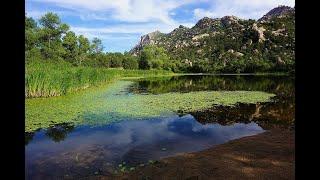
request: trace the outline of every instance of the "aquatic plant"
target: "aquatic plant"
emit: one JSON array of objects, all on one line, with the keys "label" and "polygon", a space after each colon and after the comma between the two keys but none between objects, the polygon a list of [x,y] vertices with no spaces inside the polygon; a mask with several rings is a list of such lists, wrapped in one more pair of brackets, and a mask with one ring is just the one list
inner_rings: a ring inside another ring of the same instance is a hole
[{"label": "aquatic plant", "polygon": [[220,105],[231,106],[237,103],[252,103],[269,101],[274,94],[256,91],[203,91],[184,93],[179,93],[175,92],[153,95],[155,94],[130,94],[125,91],[134,82],[126,81],[118,81],[112,84],[88,89],[80,92],[58,97],[29,99],[26,100],[26,112],[25,131],[30,132],[40,128],[47,128],[55,124],[66,123],[73,123],[76,125],[99,125],[123,120],[156,118],[175,115],[178,112],[188,112],[206,109],[215,105]]},{"label": "aquatic plant", "polygon": [[130,171],[134,171],[135,169],[135,167],[130,167],[130,166],[125,163],[127,162],[123,162],[119,164],[117,168],[119,168],[113,172],[116,174],[119,172],[125,173]]}]

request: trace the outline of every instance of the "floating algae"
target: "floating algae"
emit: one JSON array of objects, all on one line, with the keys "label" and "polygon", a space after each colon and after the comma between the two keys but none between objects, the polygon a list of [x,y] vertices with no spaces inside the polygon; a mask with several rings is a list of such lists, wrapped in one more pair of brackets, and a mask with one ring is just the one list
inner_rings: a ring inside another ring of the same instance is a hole
[{"label": "floating algae", "polygon": [[79,125],[99,125],[122,120],[135,119],[143,119],[166,116],[169,116],[177,112],[188,112],[206,109],[214,105],[220,105],[231,106],[237,103],[253,103],[269,101],[271,97],[276,95],[258,91],[203,91],[184,93],[179,93],[151,94],[130,94],[125,91],[134,82],[128,81],[118,81],[106,87],[93,88],[89,90],[60,97],[29,99],[26,100],[26,118],[25,131],[30,132],[40,128],[46,128],[52,125],[69,122]]}]

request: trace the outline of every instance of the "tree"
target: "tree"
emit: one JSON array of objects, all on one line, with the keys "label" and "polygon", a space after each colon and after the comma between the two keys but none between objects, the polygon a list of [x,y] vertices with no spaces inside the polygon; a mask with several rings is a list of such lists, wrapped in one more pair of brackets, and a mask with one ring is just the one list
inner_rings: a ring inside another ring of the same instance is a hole
[{"label": "tree", "polygon": [[149,46],[145,46],[141,52],[139,64],[139,67],[142,69],[151,69],[149,68],[158,69],[162,69],[164,65],[164,64],[169,63],[169,57],[166,53],[165,49],[164,48],[151,45],[147,45]]},{"label": "tree", "polygon": [[75,61],[76,63],[76,59],[78,56],[78,51],[79,53],[77,37],[74,32],[70,31],[66,33],[66,34],[63,38],[63,47],[65,48],[66,52],[64,56],[66,60],[67,60],[74,63]]},{"label": "tree", "polygon": [[34,29],[37,28],[37,24],[35,20],[31,17],[26,17],[25,15],[25,28],[26,30],[30,29]]},{"label": "tree", "polygon": [[50,12],[46,14],[40,18],[39,22],[42,27],[39,32],[42,47],[41,48],[44,56],[47,58],[61,57],[62,54],[63,56],[64,50],[61,41],[61,36],[66,33],[69,29],[69,25],[61,23],[61,21],[58,15]]},{"label": "tree", "polygon": [[138,59],[136,57],[129,55],[124,55],[122,63],[122,67],[125,69],[138,69],[139,64],[138,63]]},{"label": "tree", "polygon": [[110,61],[110,67],[117,68],[122,66],[122,61],[124,57],[123,56],[121,53],[109,53],[111,58]]},{"label": "tree", "polygon": [[86,59],[88,54],[90,50],[90,43],[88,39],[89,38],[87,38],[82,35],[81,34],[78,38],[78,42],[79,48],[78,46],[79,54],[78,61],[78,65],[81,65],[84,60]]},{"label": "tree", "polygon": [[25,17],[25,47],[26,51],[29,51],[37,46],[38,40],[38,29],[36,21],[33,18]]},{"label": "tree", "polygon": [[92,45],[91,47],[92,51],[94,54],[98,54],[102,52],[104,48],[102,44],[102,41],[99,39],[95,37],[92,41]]}]

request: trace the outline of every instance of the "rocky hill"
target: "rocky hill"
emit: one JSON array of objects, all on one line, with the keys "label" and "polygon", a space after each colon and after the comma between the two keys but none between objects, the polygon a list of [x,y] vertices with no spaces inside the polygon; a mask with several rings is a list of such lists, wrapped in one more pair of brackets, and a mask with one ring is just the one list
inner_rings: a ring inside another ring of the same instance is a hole
[{"label": "rocky hill", "polygon": [[268,12],[268,13],[258,20],[259,21],[267,21],[274,17],[278,17],[279,18],[287,16],[291,16],[289,15],[295,12],[295,9],[288,6],[280,6],[278,7],[277,7]]},{"label": "rocky hill", "polygon": [[[247,20],[232,16],[225,16],[221,18],[213,18],[205,17],[201,19],[191,28],[186,27],[181,25],[171,32],[166,34],[158,31],[147,34],[141,37],[140,42],[129,52],[134,55],[138,55],[145,46],[150,45],[164,48],[169,55],[171,60],[180,63],[190,69],[191,67],[194,71],[205,72],[209,72],[217,70],[229,72],[245,72],[254,71],[259,68],[263,71],[272,69],[274,71],[294,71],[295,58],[295,54],[294,50],[295,46],[295,9],[287,6],[280,6],[273,9],[257,21],[252,19]],[[237,67],[241,63],[246,65],[245,70]]]}]

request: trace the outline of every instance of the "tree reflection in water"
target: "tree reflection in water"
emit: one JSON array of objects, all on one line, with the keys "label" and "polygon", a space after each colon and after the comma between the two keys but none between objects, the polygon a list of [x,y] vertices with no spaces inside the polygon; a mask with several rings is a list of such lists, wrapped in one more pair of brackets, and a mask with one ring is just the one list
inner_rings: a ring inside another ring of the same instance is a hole
[{"label": "tree reflection in water", "polygon": [[32,141],[34,136],[35,132],[26,132],[25,135],[25,145],[26,145],[30,144],[28,143]]},{"label": "tree reflection in water", "polygon": [[[232,76],[209,75],[205,76],[179,76],[160,78],[153,78],[141,80],[128,89],[134,93],[149,93],[156,94],[172,92],[183,92],[212,90],[217,91],[231,91],[235,90],[256,91],[262,91],[276,94],[277,95],[272,102],[253,104],[242,104],[240,103],[235,106],[230,107],[220,106],[215,106],[206,110],[194,112],[188,112],[195,117],[195,119],[201,123],[218,123],[222,125],[228,125],[236,123],[243,123],[256,122],[264,128],[268,129],[272,127],[292,128],[294,127],[295,113],[295,78],[288,76]],[[186,113],[178,112],[179,116],[182,116]]]},{"label": "tree reflection in water", "polygon": [[45,135],[47,136],[55,142],[59,142],[64,140],[67,136],[69,132],[70,134],[74,129],[74,125],[73,125],[69,123],[65,123],[61,124],[51,127],[47,129]]},{"label": "tree reflection in water", "polygon": [[[263,91],[273,93],[277,95],[272,102],[252,104],[242,104],[240,103],[235,106],[228,107],[224,106],[214,106],[211,108],[205,110],[194,112],[189,112],[197,121],[203,124],[212,123],[218,123],[222,125],[228,125],[236,123],[246,123],[255,122],[265,129],[269,129],[274,127],[293,128],[295,123],[295,98],[294,77],[280,76],[175,76],[172,77],[140,79],[132,86],[128,90],[129,93],[150,93],[155,94],[173,92],[183,92],[213,90],[225,90],[230,91],[234,90]],[[75,127],[69,123],[65,123],[51,127],[44,131],[46,136],[47,136],[55,142],[63,141],[69,133],[73,131]],[[30,133],[25,133],[25,145],[32,141],[35,132]],[[175,112],[181,117],[186,114],[181,112]]]},{"label": "tree reflection in water", "polygon": [[137,80],[137,83],[133,84],[129,89],[129,92],[136,93],[147,93],[158,94],[172,92],[178,92],[203,91],[209,90],[220,91],[232,91],[236,90],[253,91],[262,91],[284,96],[285,95],[292,97],[295,93],[294,88],[295,84],[294,77],[284,76],[233,76],[211,75],[204,75],[202,76],[179,76],[156,78],[149,78]]},{"label": "tree reflection in water", "polygon": [[236,123],[246,123],[255,122],[264,129],[279,128],[294,128],[294,124],[295,116],[294,118],[295,110],[295,105],[290,103],[285,102],[281,103],[277,102],[267,102],[269,103],[245,104],[240,103],[235,106],[228,106],[230,107],[222,106],[215,106],[209,109],[203,111],[191,112],[190,114],[194,116],[197,121],[203,124],[212,123],[218,123],[222,125],[230,125]]}]

